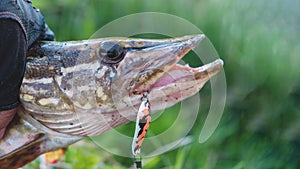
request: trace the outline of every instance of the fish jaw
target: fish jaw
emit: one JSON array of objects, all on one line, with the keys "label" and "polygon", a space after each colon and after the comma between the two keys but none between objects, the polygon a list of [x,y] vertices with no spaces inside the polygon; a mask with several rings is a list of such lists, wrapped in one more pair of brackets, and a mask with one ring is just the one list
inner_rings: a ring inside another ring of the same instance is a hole
[{"label": "fish jaw", "polygon": [[[152,86],[156,83],[156,81],[166,73],[190,51],[190,50],[195,48],[205,37],[202,33],[199,35],[190,36],[186,36],[179,38],[175,38],[171,40],[161,40],[161,42],[153,42],[152,46],[131,50],[128,51],[126,56],[123,60],[118,67],[117,71],[119,74],[119,79],[120,80],[113,82],[117,84],[122,84],[121,89],[125,88],[129,94],[139,94],[143,93],[147,91],[151,91]],[[130,68],[127,67],[130,66]]]},{"label": "fish jaw", "polygon": [[[135,118],[135,112],[140,102],[141,95],[146,92],[149,92],[149,99],[152,106],[151,109],[154,111],[158,111],[167,108],[193,95],[199,91],[207,81],[219,72],[223,66],[223,62],[220,58],[213,62],[197,68],[192,68],[187,65],[184,66],[177,63],[191,50],[195,48],[205,37],[205,35],[202,34],[198,35],[186,36],[179,38],[174,38],[171,42],[169,41],[162,42],[157,45],[139,50],[128,51],[126,56],[117,69],[119,79],[116,80],[112,86],[112,97],[117,109],[122,115],[131,120]],[[128,65],[132,66],[128,69]]]},{"label": "fish jaw", "polygon": [[[154,84],[149,97],[152,104],[152,110],[156,111],[164,109],[173,105],[197,93],[205,84],[209,80],[214,76],[221,70],[223,66],[223,61],[220,59],[215,60],[215,61],[197,68],[192,68],[188,66],[184,66],[176,64],[166,73],[159,79]],[[163,93],[164,97],[160,97],[161,93]]]}]

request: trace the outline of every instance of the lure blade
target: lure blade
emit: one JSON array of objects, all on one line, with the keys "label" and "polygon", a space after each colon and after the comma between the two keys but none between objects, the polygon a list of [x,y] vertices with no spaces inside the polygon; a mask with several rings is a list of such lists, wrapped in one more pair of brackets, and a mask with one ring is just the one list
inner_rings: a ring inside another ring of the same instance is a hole
[{"label": "lure blade", "polygon": [[57,162],[61,160],[65,152],[65,149],[60,149],[58,150],[46,153],[45,154],[45,161],[49,164],[56,164]]},{"label": "lure blade", "polygon": [[144,95],[142,99],[142,102],[140,106],[137,114],[135,131],[132,144],[132,153],[136,159],[137,156],[140,156],[141,151],[140,151],[142,143],[143,143],[145,136],[150,125],[151,118],[150,109],[150,105],[148,100],[147,95]]}]

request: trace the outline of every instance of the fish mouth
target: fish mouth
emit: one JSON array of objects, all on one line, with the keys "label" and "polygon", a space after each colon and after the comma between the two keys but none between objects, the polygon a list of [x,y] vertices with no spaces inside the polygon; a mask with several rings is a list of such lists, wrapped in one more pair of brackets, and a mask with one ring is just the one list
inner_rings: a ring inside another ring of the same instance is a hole
[{"label": "fish mouth", "polygon": [[[165,108],[169,107],[193,95],[199,91],[203,87],[205,83],[209,80],[221,70],[223,66],[223,62],[220,58],[212,62],[196,68],[192,68],[187,65],[183,66],[179,64],[174,65],[161,77],[152,85],[150,96],[150,100],[152,104],[152,108],[154,111],[161,110]],[[160,96],[163,95],[163,97]]]},{"label": "fish mouth", "polygon": [[223,66],[223,62],[220,58],[215,61],[200,67],[193,68],[188,65],[181,65],[178,63],[188,52],[196,47],[206,36],[202,34],[199,35],[185,36],[183,37],[166,40],[157,41],[153,42],[147,47],[144,46],[142,49],[136,49],[132,51],[129,50],[127,54],[126,59],[123,63],[128,65],[132,65],[133,69],[129,74],[133,72],[139,72],[136,74],[132,74],[129,76],[125,73],[122,74],[123,70],[120,70],[122,78],[128,78],[129,82],[127,88],[129,95],[140,95],[146,92],[150,92],[150,100],[157,102],[163,101],[161,94],[163,91],[163,95],[169,99],[164,98],[164,102],[171,105],[190,96],[199,91],[204,84],[221,70]]},{"label": "fish mouth", "polygon": [[162,87],[165,87],[172,84],[177,84],[184,83],[190,81],[207,80],[219,72],[223,65],[223,61],[220,59],[218,59],[213,62],[200,67],[194,68],[190,67],[187,63],[187,65],[174,64],[168,71],[168,72],[164,73],[163,76],[158,79],[151,87],[153,89],[158,89]]}]

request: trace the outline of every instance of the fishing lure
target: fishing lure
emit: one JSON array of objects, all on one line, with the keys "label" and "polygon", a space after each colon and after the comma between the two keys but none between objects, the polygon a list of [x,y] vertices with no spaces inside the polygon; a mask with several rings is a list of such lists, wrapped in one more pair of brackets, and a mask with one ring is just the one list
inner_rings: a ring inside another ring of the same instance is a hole
[{"label": "fishing lure", "polygon": [[40,169],[44,169],[53,168],[50,166],[54,166],[57,165],[58,162],[62,160],[64,155],[67,148],[61,148],[63,149],[59,149],[54,151],[48,152],[40,156]]},{"label": "fishing lure", "polygon": [[136,120],[136,124],[135,131],[132,144],[132,153],[134,157],[136,166],[137,169],[141,169],[142,168],[141,153],[141,146],[143,142],[148,129],[150,125],[151,118],[150,105],[148,98],[148,93],[143,94],[143,95],[141,104],[139,108]]}]

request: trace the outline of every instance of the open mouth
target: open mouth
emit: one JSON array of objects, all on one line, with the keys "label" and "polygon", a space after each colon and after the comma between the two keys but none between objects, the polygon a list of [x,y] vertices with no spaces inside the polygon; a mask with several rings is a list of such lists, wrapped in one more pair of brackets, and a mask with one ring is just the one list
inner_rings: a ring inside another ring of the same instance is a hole
[{"label": "open mouth", "polygon": [[171,106],[195,94],[203,87],[205,83],[209,80],[221,70],[223,66],[223,61],[220,59],[215,60],[215,61],[197,68],[192,68],[187,65],[183,66],[183,65],[176,64],[174,65],[158,79],[156,81],[150,88],[149,93],[150,91],[149,98],[152,105],[152,110],[156,111],[157,110],[161,110]]},{"label": "open mouth", "polygon": [[218,59],[213,62],[197,68],[193,68],[188,65],[184,65],[176,64],[161,77],[152,85],[152,88],[158,88],[167,86],[171,84],[188,82],[189,81],[194,81],[201,80],[209,78],[213,76],[219,72],[223,65],[223,61],[220,59]]},{"label": "open mouth", "polygon": [[[141,71],[139,75],[132,80],[129,86],[129,93],[136,94],[138,95],[145,92],[150,92],[154,90],[164,90],[170,88],[170,92],[179,92],[176,90],[183,90],[191,85],[196,86],[198,90],[203,86],[198,84],[204,83],[220,71],[223,65],[223,62],[220,58],[211,63],[201,66],[202,67],[193,68],[188,65],[183,65],[177,64],[188,52],[196,47],[205,37],[204,35],[195,35],[193,36],[187,36],[180,38],[176,38],[172,42],[168,42],[162,43],[156,46],[148,48],[146,51],[151,54],[151,57],[144,57],[142,62],[140,60],[141,65],[146,68]],[[139,53],[139,57],[143,57],[142,50]]]}]

